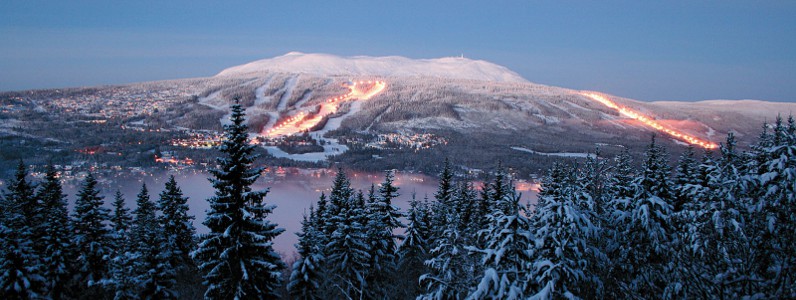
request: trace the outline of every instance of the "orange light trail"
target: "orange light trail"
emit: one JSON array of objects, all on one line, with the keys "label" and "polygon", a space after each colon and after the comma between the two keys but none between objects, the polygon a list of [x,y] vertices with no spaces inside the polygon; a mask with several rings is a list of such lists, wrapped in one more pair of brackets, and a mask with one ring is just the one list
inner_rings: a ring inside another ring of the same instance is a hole
[{"label": "orange light trail", "polygon": [[[350,90],[347,94],[332,98],[327,99],[324,103],[320,104],[320,109],[318,113],[307,119],[309,114],[304,110],[268,130],[263,134],[268,137],[274,137],[293,134],[311,129],[323,120],[324,117],[337,112],[340,103],[353,99],[367,100],[380,93],[387,87],[385,81],[359,81],[347,86]],[[357,86],[367,86],[363,90]]]},{"label": "orange light trail", "polygon": [[708,149],[714,149],[718,147],[718,145],[709,141],[703,140],[679,131],[665,127],[651,118],[643,114],[626,107],[621,106],[604,96],[593,92],[582,92],[581,94],[586,97],[617,111],[622,115],[640,122],[647,126],[693,145],[696,145]]}]

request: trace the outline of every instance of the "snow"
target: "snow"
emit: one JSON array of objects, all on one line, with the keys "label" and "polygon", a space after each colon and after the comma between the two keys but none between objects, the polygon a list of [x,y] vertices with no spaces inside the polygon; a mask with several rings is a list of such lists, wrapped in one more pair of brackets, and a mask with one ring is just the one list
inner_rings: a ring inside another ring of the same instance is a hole
[{"label": "snow", "polygon": [[315,132],[311,132],[309,136],[318,141],[325,141],[323,152],[315,152],[299,154],[290,154],[274,146],[263,147],[272,155],[279,158],[286,158],[299,161],[304,161],[317,162],[325,160],[330,156],[341,154],[349,150],[347,146],[339,143],[337,139],[323,137],[328,132],[338,129],[341,125],[342,121],[361,110],[362,101],[360,100],[353,101],[349,110],[347,113],[341,116],[329,119],[323,129]]},{"label": "snow", "polygon": [[294,77],[290,77],[282,89],[284,91],[285,91],[283,95],[280,99],[277,109],[278,111],[282,111],[286,110],[287,104],[292,95],[294,89],[298,80],[298,76],[292,76]]},{"label": "snow", "polygon": [[482,60],[475,60],[458,57],[448,57],[433,59],[413,59],[397,56],[376,57],[362,56],[343,57],[327,54],[308,54],[297,52],[291,52],[281,56],[256,61],[222,70],[217,76],[237,76],[268,71],[288,73],[303,73],[321,75],[370,75],[404,77],[422,77],[427,76],[445,78],[466,79],[486,81],[525,83],[529,82],[518,74],[504,67]]},{"label": "snow", "polygon": [[594,157],[594,154],[588,153],[570,153],[566,152],[556,153],[550,153],[540,152],[525,148],[521,147],[511,147],[511,149],[517,150],[519,151],[531,153],[539,155],[548,156],[554,156],[576,158],[581,158]]}]

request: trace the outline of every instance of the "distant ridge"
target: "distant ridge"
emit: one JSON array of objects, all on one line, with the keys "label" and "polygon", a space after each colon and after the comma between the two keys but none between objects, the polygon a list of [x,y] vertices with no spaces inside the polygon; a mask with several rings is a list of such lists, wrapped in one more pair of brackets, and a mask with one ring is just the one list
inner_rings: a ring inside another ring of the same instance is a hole
[{"label": "distant ridge", "polygon": [[490,62],[459,57],[448,57],[432,59],[414,59],[398,56],[387,56],[383,57],[361,56],[343,57],[327,54],[307,54],[299,52],[291,52],[284,55],[272,58],[255,61],[245,64],[228,68],[220,72],[215,76],[238,76],[255,73],[266,72],[302,73],[322,75],[348,75],[371,76],[400,77],[435,77],[457,79],[466,79],[483,81],[528,83],[528,81],[507,68]]}]

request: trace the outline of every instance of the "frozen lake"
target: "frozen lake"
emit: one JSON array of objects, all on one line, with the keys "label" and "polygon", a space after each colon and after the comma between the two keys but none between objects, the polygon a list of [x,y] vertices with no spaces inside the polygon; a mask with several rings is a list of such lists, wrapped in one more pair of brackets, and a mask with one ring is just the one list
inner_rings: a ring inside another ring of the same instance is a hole
[{"label": "frozen lake", "polygon": [[[297,241],[296,232],[300,230],[300,222],[304,213],[308,211],[310,206],[315,204],[323,191],[328,195],[336,171],[321,169],[288,169],[282,174],[261,177],[255,184],[256,189],[271,188],[265,199],[266,203],[276,205],[276,209],[268,218],[286,231],[275,239],[275,249],[287,260],[295,254],[294,245]],[[190,213],[196,217],[194,224],[198,232],[206,232],[206,228],[201,224],[209,207],[207,199],[215,193],[208,179],[209,173],[173,173],[185,196],[189,197]],[[134,209],[136,196],[140,190],[142,182],[146,183],[153,201],[157,199],[170,173],[164,172],[158,175],[146,176],[138,180],[132,179],[101,187],[105,200],[106,206],[110,207],[115,192],[117,188],[124,194],[129,209]],[[392,203],[403,210],[408,208],[413,192],[419,201],[427,196],[432,199],[437,186],[437,179],[429,176],[397,172],[395,183],[399,188],[400,196]],[[378,184],[383,181],[383,174],[373,173],[347,172],[354,189],[363,190],[366,194],[372,182],[378,189]],[[523,190],[522,203],[535,198],[535,193],[529,190]],[[70,201],[74,201],[75,187],[64,187]]]}]

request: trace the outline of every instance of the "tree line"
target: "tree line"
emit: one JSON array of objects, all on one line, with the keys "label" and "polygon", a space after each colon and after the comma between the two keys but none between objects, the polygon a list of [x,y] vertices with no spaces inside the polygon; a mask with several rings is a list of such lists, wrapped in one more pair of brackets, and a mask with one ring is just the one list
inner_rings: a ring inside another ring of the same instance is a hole
[{"label": "tree line", "polygon": [[37,185],[28,181],[26,167],[20,162],[14,178],[9,184],[0,202],[0,289],[4,299],[65,299],[94,297],[120,299],[162,299],[176,296],[175,286],[178,274],[189,274],[194,267],[188,253],[194,248],[195,230],[188,212],[187,200],[172,175],[156,201],[152,200],[145,184],[137,196],[137,208],[131,212],[125,205],[123,195],[117,191],[112,203],[113,210],[103,207],[104,201],[93,175],[89,173],[76,196],[73,213],[68,212],[66,199],[57,172],[50,166],[43,181]]},{"label": "tree line", "polygon": [[796,142],[796,125],[792,117],[785,122],[778,117],[775,124],[765,125],[757,143],[748,151],[738,151],[732,132],[716,153],[707,150],[699,157],[691,147],[673,164],[666,150],[652,139],[638,165],[627,151],[613,158],[593,157],[578,165],[555,164],[543,179],[536,205],[521,204],[509,177],[499,167],[493,179],[476,188],[466,180],[456,180],[448,161],[440,174],[438,188],[432,199],[413,199],[405,214],[390,204],[397,194],[389,171],[380,187],[355,193],[344,173],[337,174],[328,197],[324,193],[303,221],[297,248],[300,258],[293,264],[287,289],[295,299],[628,299],[679,299],[796,298]]}]

